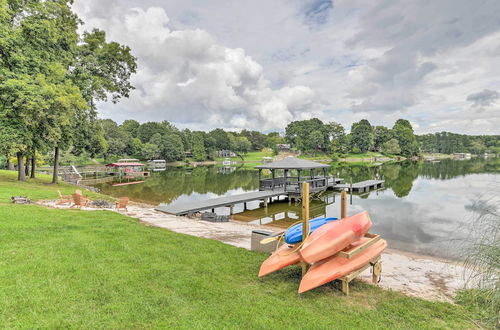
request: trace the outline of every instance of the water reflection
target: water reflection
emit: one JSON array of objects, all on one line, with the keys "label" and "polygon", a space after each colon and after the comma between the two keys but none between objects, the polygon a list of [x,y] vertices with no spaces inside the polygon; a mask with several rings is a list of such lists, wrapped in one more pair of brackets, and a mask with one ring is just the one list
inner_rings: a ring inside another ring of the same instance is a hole
[{"label": "water reflection", "polygon": [[[387,181],[384,189],[364,194],[352,196],[352,203],[347,210],[350,215],[363,210],[369,211],[374,224],[372,232],[380,234],[389,241],[390,247],[420,253],[449,257],[453,257],[456,245],[461,243],[467,234],[468,224],[475,215],[474,203],[482,196],[489,196],[499,191],[500,183],[500,159],[475,159],[459,161],[451,160],[443,160],[439,162],[408,162],[375,166],[354,166],[346,164],[332,164],[331,174],[353,182],[377,178]],[[151,203],[181,203],[258,190],[258,173],[250,169],[237,169],[233,171],[220,170],[218,166],[189,168],[169,168],[166,172],[156,173],[144,183],[130,186],[114,187],[108,184],[99,185],[103,192],[117,196],[128,196],[133,200]],[[273,202],[266,209],[257,202],[247,203],[247,209],[242,205],[236,205],[234,218],[243,221],[285,227],[301,219],[301,205],[282,200]],[[324,216],[339,216],[340,212],[339,197],[337,192],[330,192],[311,202],[311,217]],[[228,208],[219,208],[216,213],[228,214]]]}]

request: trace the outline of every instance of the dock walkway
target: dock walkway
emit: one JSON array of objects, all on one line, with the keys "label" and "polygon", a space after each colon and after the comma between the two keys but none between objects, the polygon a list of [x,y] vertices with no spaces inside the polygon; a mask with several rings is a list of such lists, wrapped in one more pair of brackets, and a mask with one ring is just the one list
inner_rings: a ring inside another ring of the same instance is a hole
[{"label": "dock walkway", "polygon": [[257,200],[261,200],[267,203],[267,199],[273,197],[283,195],[287,195],[283,189],[277,189],[273,191],[259,191],[229,196],[220,197],[202,201],[197,201],[186,203],[176,205],[176,204],[169,205],[161,204],[157,207],[155,209],[162,212],[177,215],[184,215],[214,208],[221,207],[232,207],[236,204],[240,203],[244,203]]},{"label": "dock walkway", "polygon": [[381,180],[365,180],[367,181],[356,182],[358,183],[353,183],[352,186],[349,184],[338,184],[334,186],[334,189],[346,189],[350,190],[352,188],[353,191],[361,192],[365,192],[370,190],[373,189],[378,189],[383,187],[385,181]]}]

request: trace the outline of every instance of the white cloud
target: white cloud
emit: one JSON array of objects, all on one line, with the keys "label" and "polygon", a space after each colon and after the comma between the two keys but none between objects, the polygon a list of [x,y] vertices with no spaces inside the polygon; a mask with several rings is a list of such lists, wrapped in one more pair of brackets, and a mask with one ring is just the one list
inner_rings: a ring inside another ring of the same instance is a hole
[{"label": "white cloud", "polygon": [[468,97],[484,91],[500,91],[498,58],[500,51],[500,2],[487,0],[469,1],[391,1],[339,0],[332,3],[328,0],[265,0],[222,2],[216,1],[172,0],[118,1],[76,0],[75,7],[89,27],[98,27],[106,30],[110,38],[130,45],[139,60],[139,71],[132,81],[138,88],[129,99],[115,106],[103,104],[100,108],[103,115],[119,120],[131,117],[141,120],[168,119],[179,125],[200,129],[218,127],[269,129],[282,129],[288,121],[316,116],[326,121],[335,120],[349,127],[352,122],[366,117],[375,125],[392,126],[397,119],[403,117],[414,123],[417,134],[444,130],[475,134],[500,134],[500,107],[494,97],[480,108]]},{"label": "white cloud", "polygon": [[137,90],[131,93],[130,100],[124,100],[117,106],[101,105],[105,116],[120,118],[134,117],[142,120],[165,119],[180,123],[207,123],[207,128],[216,126],[239,129],[246,128],[257,128],[265,130],[281,128],[288,122],[297,117],[300,112],[307,112],[314,105],[314,93],[310,88],[303,86],[287,86],[277,89],[271,89],[269,81],[264,77],[262,66],[245,53],[242,48],[229,48],[222,45],[208,32],[200,29],[170,30],[168,27],[170,20],[163,8],[151,7],[146,9],[132,8],[123,11],[107,20],[87,21],[106,31],[110,39],[129,45],[138,59],[138,73],[131,79]]}]

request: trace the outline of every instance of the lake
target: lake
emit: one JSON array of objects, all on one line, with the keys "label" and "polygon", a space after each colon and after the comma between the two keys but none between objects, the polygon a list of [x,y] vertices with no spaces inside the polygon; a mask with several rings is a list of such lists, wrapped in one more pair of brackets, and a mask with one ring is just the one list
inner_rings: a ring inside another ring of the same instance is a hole
[{"label": "lake", "polygon": [[[368,210],[373,222],[372,233],[379,234],[388,241],[390,248],[421,254],[450,258],[459,257],[457,252],[465,244],[474,221],[488,202],[500,196],[500,158],[474,158],[469,160],[455,160],[447,159],[434,162],[425,161],[382,164],[377,166],[362,166],[343,163],[333,163],[329,173],[337,177],[344,178],[347,183],[377,178],[385,181],[385,188],[360,195],[356,194],[349,196],[348,216],[364,210]],[[247,168],[227,168],[216,166],[200,166],[192,168],[169,167],[165,172],[157,172],[140,184],[115,187],[110,184],[97,185],[103,192],[114,196],[127,196],[136,201],[154,204],[163,203],[181,203],[258,190],[258,171]],[[247,210],[243,210],[243,205],[236,205],[234,211],[234,219],[259,224],[264,224],[285,228],[297,221],[301,220],[301,204],[289,206],[285,200],[270,204],[266,211],[258,202],[247,203]],[[338,217],[340,213],[340,192],[328,192],[319,199],[311,202],[311,217],[326,216]],[[229,208],[220,208],[215,210],[219,214],[229,214]]]}]

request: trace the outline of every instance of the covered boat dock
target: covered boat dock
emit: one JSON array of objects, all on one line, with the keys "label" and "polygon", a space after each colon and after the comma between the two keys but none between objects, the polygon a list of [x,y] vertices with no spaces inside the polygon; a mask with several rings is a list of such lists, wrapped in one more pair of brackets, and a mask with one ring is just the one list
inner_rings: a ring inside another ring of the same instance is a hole
[{"label": "covered boat dock", "polygon": [[[225,196],[202,201],[179,204],[161,204],[155,209],[169,214],[182,215],[187,215],[206,210],[213,210],[219,207],[230,207],[230,214],[233,214],[233,209],[235,204],[245,203],[253,201],[262,201],[267,208],[267,202],[272,200],[273,197],[286,196],[289,201],[300,199],[302,191],[302,183],[306,182],[310,183],[310,194],[316,194],[325,191],[344,181],[327,175],[327,169],[331,166],[312,161],[300,159],[293,157],[288,157],[282,160],[257,166],[256,167],[259,171],[259,191],[255,191],[231,196]],[[269,170],[271,174],[271,178],[263,178],[263,170]],[[282,171],[283,176],[277,176]]]}]

